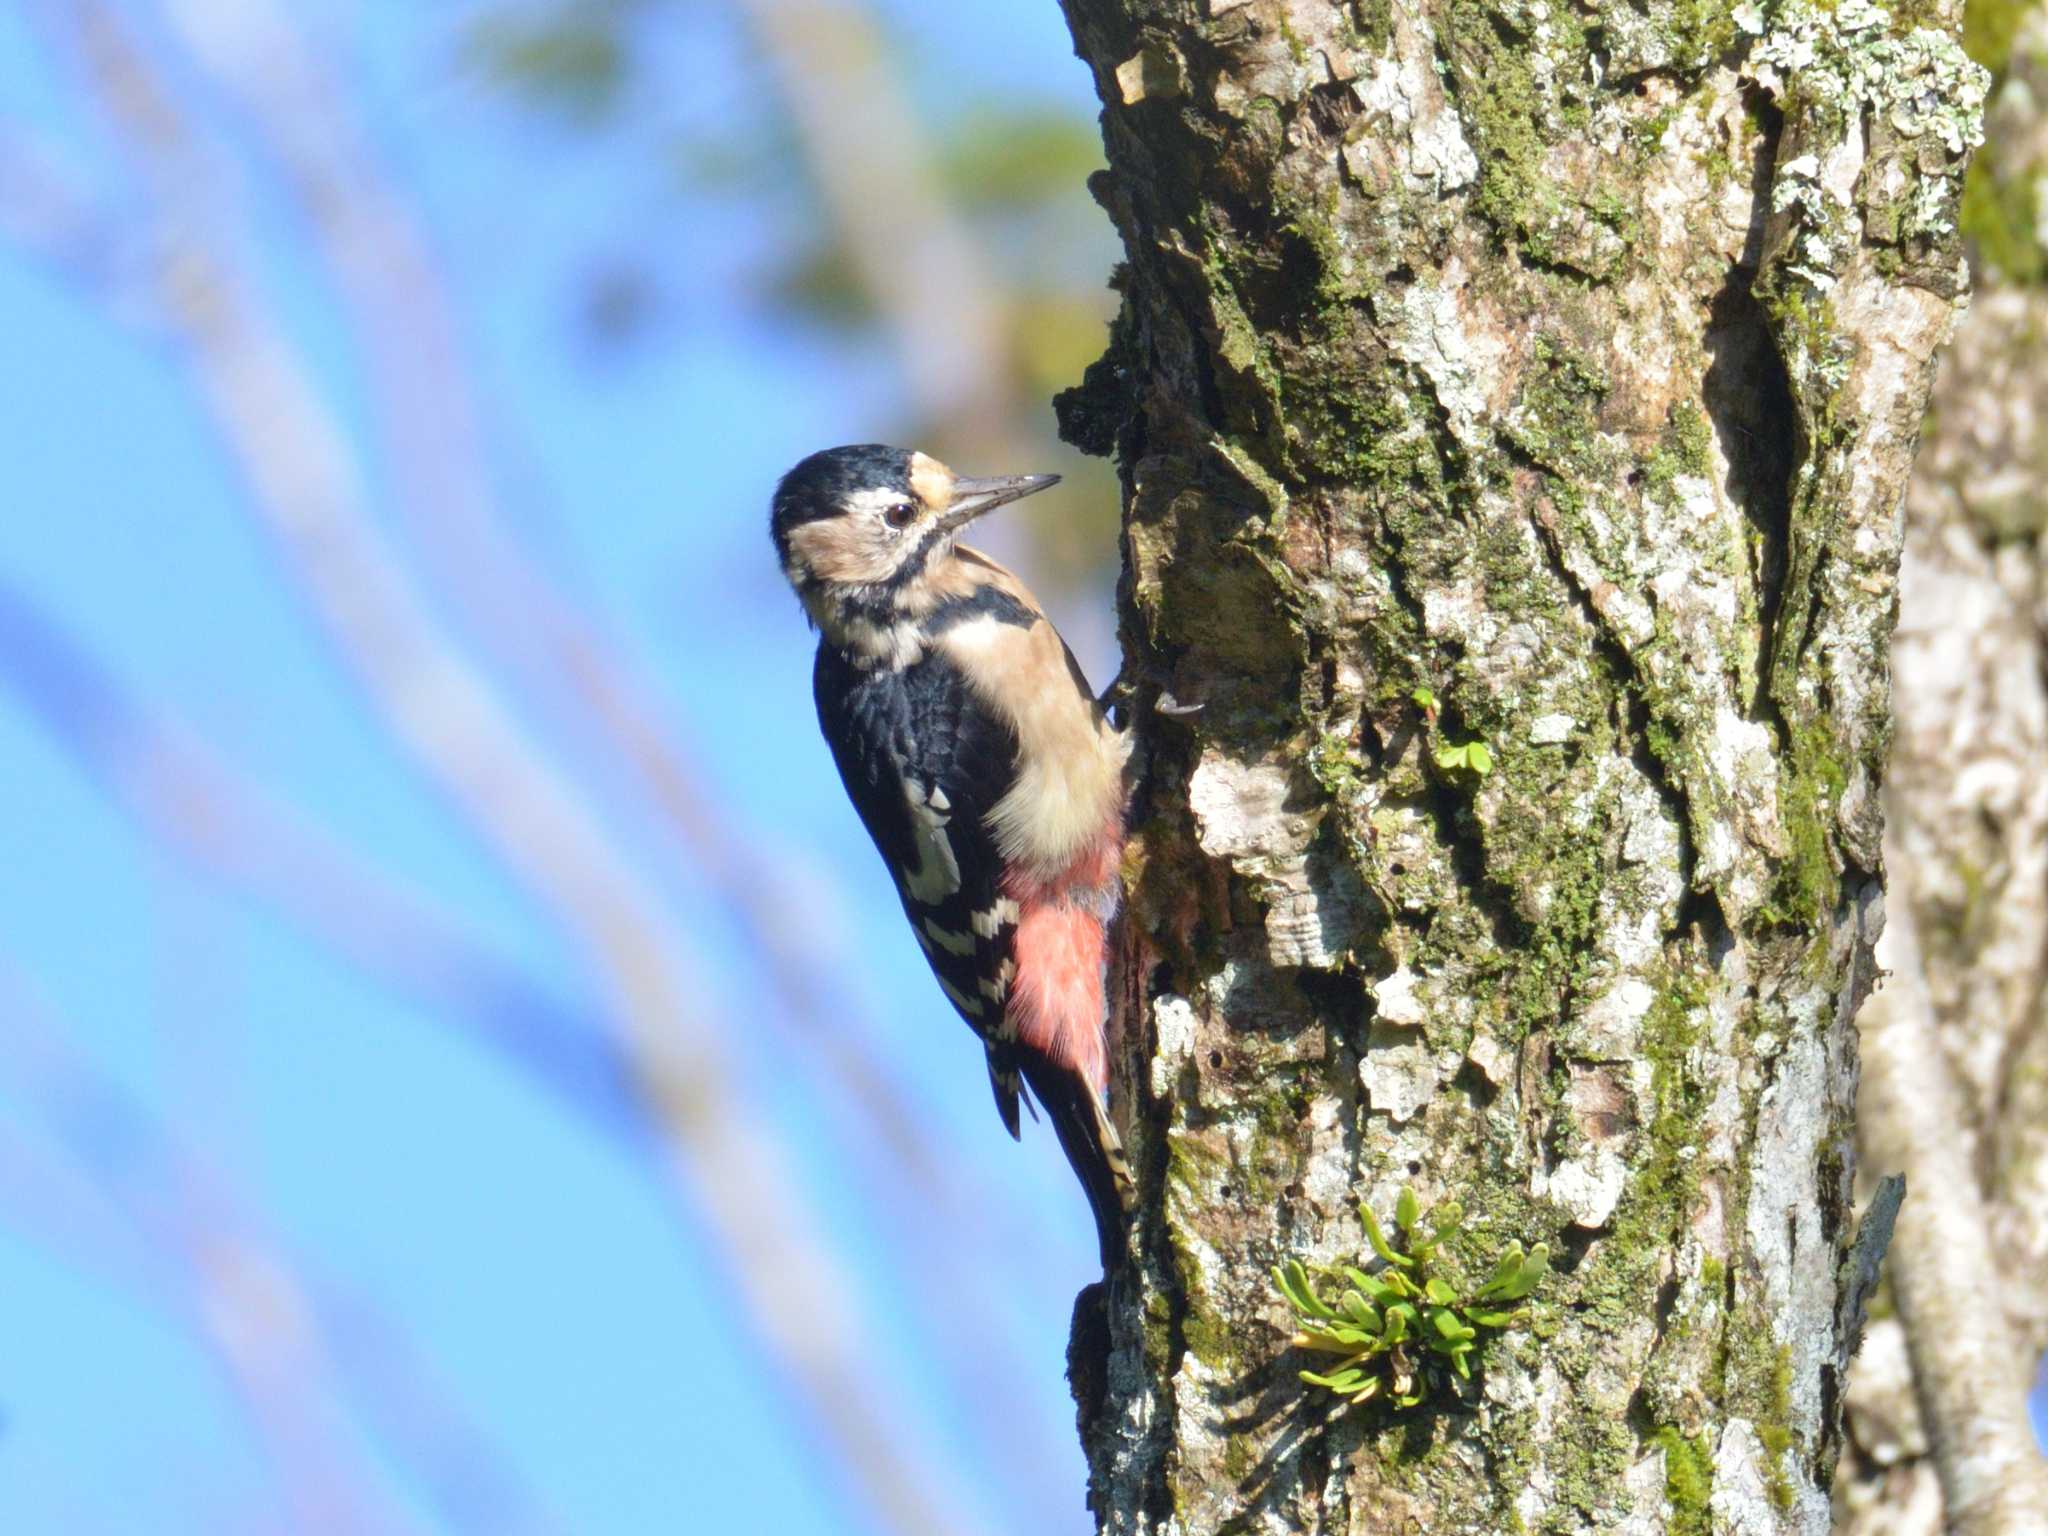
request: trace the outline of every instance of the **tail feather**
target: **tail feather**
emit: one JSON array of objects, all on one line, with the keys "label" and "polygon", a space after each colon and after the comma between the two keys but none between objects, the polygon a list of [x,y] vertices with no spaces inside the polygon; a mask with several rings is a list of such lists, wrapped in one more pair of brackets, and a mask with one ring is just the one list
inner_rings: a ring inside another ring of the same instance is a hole
[{"label": "tail feather", "polygon": [[1135,1190],[1118,1134],[1109,1119],[1103,1101],[1079,1075],[1029,1051],[1019,1053],[1019,1063],[1032,1095],[1043,1106],[1064,1153],[1084,1189],[1095,1220],[1104,1272],[1111,1271],[1125,1252],[1129,1214],[1135,1203]]},{"label": "tail feather", "polygon": [[1004,1125],[1013,1140],[1021,1139],[1019,1102],[1037,1118],[1037,1109],[1024,1093],[1013,1048],[992,1043],[987,1048],[986,1059],[991,1087],[998,1111]]}]

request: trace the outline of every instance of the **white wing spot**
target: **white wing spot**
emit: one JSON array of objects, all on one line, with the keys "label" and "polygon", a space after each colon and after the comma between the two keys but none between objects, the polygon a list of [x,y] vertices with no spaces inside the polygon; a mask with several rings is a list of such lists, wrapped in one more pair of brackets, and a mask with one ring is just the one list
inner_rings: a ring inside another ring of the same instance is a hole
[{"label": "white wing spot", "polygon": [[903,884],[912,898],[925,905],[936,905],[960,889],[961,879],[956,857],[945,828],[950,819],[929,802],[925,788],[918,781],[905,777],[902,786],[911,812],[917,857],[917,867],[903,871]]},{"label": "white wing spot", "polygon": [[1001,1002],[1006,996],[1015,972],[1014,962],[1005,960],[994,975],[982,977],[978,983],[980,991],[994,1001]]},{"label": "white wing spot", "polygon": [[1002,927],[1015,924],[1020,916],[1017,902],[1008,898],[999,898],[993,906],[973,914],[970,921],[973,932],[985,940],[993,940]]},{"label": "white wing spot", "polygon": [[953,954],[964,956],[973,954],[977,945],[973,935],[958,933],[943,927],[934,919],[928,917],[924,921],[920,938],[928,934],[931,941]]}]

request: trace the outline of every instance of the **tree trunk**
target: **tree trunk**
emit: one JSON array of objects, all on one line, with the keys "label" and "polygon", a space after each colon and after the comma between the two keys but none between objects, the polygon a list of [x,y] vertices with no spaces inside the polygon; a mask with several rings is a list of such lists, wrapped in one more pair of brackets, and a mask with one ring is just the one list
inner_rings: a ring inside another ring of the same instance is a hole
[{"label": "tree trunk", "polygon": [[1918,939],[1919,966],[1895,951],[1885,962],[1900,978],[1864,1010],[1863,1035],[1880,1071],[1896,1046],[1918,1099],[1934,1084],[1952,1107],[1937,1136],[1911,1136],[1911,1104],[1873,1095],[1858,1129],[1867,1157],[1888,1163],[1945,1159],[1953,1163],[1935,1218],[1977,1217],[1974,1235],[1903,1226],[1889,1274],[1897,1310],[1874,1323],[1847,1390],[1851,1457],[1839,1486],[1840,1536],[2014,1536],[2048,1532],[2048,1470],[2024,1416],[2027,1382],[2048,1343],[2048,771],[2048,317],[2048,236],[2036,214],[2048,192],[2048,5],[2035,0],[2014,30],[1987,119],[1996,151],[1973,168],[1968,220],[1985,280],[1943,364],[1927,441],[1909,491],[1895,675],[1897,718],[1886,797],[1895,880],[1892,907]]},{"label": "tree trunk", "polygon": [[[1554,0],[1064,0],[1102,93],[1110,168],[1097,185],[1129,253],[1111,351],[1060,405],[1069,437],[1119,458],[1127,496],[1123,636],[1144,765],[1117,998],[1119,1104],[1142,1189],[1136,1264],[1080,1308],[1071,1360],[1100,1527],[1113,1531],[1824,1531],[1858,1297],[1842,1277],[1853,1158],[1854,1024],[1881,919],[1878,783],[1890,720],[1885,654],[1896,594],[1900,498],[1961,280],[1954,216],[1984,83],[1956,48],[1952,10],[1641,0],[1589,9]],[[1452,1255],[1480,1269],[1505,1242],[1549,1243],[1557,1272],[1483,1352],[1473,1384],[1435,1383],[1417,1406],[1344,1408],[1301,1382],[1271,1266],[1359,1261],[1362,1201],[1386,1220],[1401,1186],[1465,1212]]]}]

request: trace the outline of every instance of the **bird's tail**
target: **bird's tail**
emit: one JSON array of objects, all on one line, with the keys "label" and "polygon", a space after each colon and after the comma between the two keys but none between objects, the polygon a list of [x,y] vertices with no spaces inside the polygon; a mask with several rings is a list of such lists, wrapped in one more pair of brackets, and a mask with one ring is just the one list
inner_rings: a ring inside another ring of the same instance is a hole
[{"label": "bird's tail", "polygon": [[1019,1062],[1030,1091],[1044,1109],[1066,1157],[1082,1185],[1095,1220],[1105,1273],[1111,1271],[1127,1250],[1126,1236],[1131,1212],[1135,1204],[1135,1189],[1118,1135],[1101,1098],[1078,1072],[1062,1067],[1031,1051],[1019,1052]]}]

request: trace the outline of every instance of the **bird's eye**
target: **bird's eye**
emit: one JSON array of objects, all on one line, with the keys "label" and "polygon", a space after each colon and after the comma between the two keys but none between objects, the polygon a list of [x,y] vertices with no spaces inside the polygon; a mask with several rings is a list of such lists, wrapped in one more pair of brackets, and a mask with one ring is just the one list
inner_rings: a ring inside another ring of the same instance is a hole
[{"label": "bird's eye", "polygon": [[884,520],[890,528],[899,530],[906,527],[915,520],[916,514],[915,508],[909,502],[898,502],[890,505],[884,512]]}]

